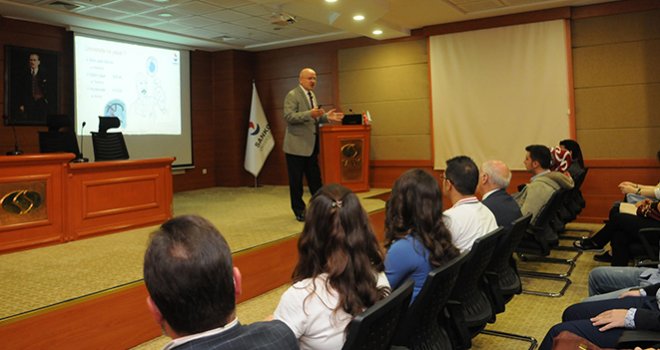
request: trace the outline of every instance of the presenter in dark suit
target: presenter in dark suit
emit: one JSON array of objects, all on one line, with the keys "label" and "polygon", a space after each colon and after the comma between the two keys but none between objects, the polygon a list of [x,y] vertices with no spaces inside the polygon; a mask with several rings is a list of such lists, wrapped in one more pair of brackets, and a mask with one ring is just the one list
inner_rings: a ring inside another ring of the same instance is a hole
[{"label": "presenter in dark suit", "polygon": [[213,225],[205,219],[198,216],[180,216],[167,221],[152,235],[144,260],[144,279],[148,291],[147,306],[165,334],[173,339],[164,349],[219,349],[228,350],[251,349],[278,349],[291,350],[299,348],[297,340],[289,327],[281,321],[258,322],[242,326],[238,321],[235,310],[235,298],[241,291],[241,276],[239,270],[232,266],[231,252],[226,241]]},{"label": "presenter in dark suit", "polygon": [[505,163],[497,160],[491,160],[483,163],[480,176],[480,180],[478,190],[482,197],[482,203],[492,211],[496,219],[498,225],[510,229],[513,221],[522,216],[521,210],[516,202],[506,191],[511,179],[511,172]]},{"label": "presenter in dark suit", "polygon": [[326,112],[319,105],[313,91],[317,81],[316,72],[310,68],[303,68],[299,75],[299,85],[287,94],[284,101],[284,118],[287,124],[283,144],[283,149],[286,157],[290,192],[291,207],[297,220],[304,222],[305,204],[302,198],[303,194],[303,175],[306,179],[312,196],[323,186],[318,162],[319,144],[319,125],[327,122],[339,123],[343,118],[343,113],[335,112],[335,108]]},{"label": "presenter in dark suit", "polygon": [[29,66],[18,82],[18,102],[16,105],[18,109],[15,113],[15,117],[36,120],[41,120],[45,121],[46,117],[49,112],[49,98],[51,94],[50,87],[54,82],[50,82],[47,72],[41,66],[40,56],[35,53],[30,53],[28,61]]}]

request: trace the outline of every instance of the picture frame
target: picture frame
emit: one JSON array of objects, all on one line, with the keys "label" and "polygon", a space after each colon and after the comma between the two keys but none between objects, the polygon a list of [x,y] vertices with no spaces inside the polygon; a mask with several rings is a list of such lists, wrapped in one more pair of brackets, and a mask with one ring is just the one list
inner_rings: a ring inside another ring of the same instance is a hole
[{"label": "picture frame", "polygon": [[[40,49],[5,45],[4,87],[5,95],[5,125],[46,125],[46,119],[47,115],[59,113],[59,84],[60,60],[58,52]],[[33,73],[32,68],[37,68]]]}]

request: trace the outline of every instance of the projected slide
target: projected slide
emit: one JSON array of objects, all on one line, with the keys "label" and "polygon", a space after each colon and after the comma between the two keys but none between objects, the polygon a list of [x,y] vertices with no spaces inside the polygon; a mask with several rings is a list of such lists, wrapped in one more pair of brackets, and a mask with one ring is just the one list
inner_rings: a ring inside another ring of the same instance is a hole
[{"label": "projected slide", "polygon": [[177,50],[151,47],[79,36],[75,36],[76,96],[76,117],[78,124],[85,120],[87,130],[98,130],[98,116],[116,116],[122,121],[120,130],[126,135],[178,135],[182,133],[181,120],[181,53]]}]

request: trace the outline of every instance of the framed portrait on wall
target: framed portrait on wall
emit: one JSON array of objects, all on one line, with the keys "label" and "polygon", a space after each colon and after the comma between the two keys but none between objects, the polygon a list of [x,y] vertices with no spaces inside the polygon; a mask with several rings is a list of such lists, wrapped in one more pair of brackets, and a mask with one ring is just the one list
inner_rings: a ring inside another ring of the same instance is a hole
[{"label": "framed portrait on wall", "polygon": [[39,49],[11,46],[5,46],[5,68],[4,73],[5,109],[4,113],[7,117],[4,122],[9,125],[46,125],[46,116],[58,113],[59,89],[59,58],[57,52]]}]

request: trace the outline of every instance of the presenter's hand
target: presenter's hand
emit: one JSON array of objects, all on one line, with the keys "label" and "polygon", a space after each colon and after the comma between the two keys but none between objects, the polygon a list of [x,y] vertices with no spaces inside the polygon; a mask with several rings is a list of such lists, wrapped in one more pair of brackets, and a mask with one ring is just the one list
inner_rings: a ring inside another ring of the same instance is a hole
[{"label": "presenter's hand", "polygon": [[343,119],[344,115],[342,112],[336,112],[335,109],[333,109],[327,112],[328,118],[328,120],[334,123],[341,123]]},{"label": "presenter's hand", "polygon": [[311,116],[315,119],[317,119],[323,116],[326,112],[321,108],[313,108],[311,111]]}]

